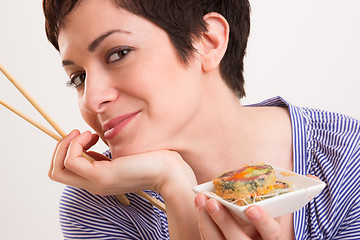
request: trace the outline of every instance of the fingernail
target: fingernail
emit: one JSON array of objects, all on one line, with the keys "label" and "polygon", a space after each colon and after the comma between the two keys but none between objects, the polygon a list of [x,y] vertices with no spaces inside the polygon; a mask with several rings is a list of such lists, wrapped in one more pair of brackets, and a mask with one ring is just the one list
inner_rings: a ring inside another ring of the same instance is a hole
[{"label": "fingernail", "polygon": [[257,220],[261,218],[261,212],[255,207],[250,207],[245,210],[245,212],[246,216],[252,221]]},{"label": "fingernail", "polygon": [[195,203],[197,207],[201,207],[205,205],[205,201],[206,201],[204,196],[202,194],[198,194],[195,199]]},{"label": "fingernail", "polygon": [[79,133],[80,132],[76,129],[72,130],[68,135],[68,136],[72,136]]}]

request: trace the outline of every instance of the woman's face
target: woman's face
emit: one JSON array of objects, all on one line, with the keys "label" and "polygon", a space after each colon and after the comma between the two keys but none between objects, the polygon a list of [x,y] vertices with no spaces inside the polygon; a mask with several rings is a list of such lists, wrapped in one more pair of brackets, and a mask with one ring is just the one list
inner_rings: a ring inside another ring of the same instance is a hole
[{"label": "woman's face", "polygon": [[85,120],[100,136],[109,145],[114,157],[161,149],[175,149],[183,144],[185,138],[191,135],[193,128],[192,124],[201,104],[201,64],[195,56],[186,67],[165,32],[156,25],[123,9],[116,7],[112,0],[101,1],[95,0],[83,0],[65,19],[64,25],[60,30],[58,41],[64,68],[70,79],[72,84],[76,86],[80,111]]}]

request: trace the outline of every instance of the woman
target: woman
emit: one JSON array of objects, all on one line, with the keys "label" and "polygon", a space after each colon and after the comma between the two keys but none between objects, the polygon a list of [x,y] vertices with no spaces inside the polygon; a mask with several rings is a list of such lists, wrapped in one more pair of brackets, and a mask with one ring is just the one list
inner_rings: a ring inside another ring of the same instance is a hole
[{"label": "woman", "polygon": [[[61,200],[61,221],[65,238],[140,239],[189,239],[254,239],[260,237],[264,239],[319,238],[338,238],[360,234],[355,231],[359,226],[359,214],[358,192],[339,183],[358,183],[359,175],[354,169],[359,166],[359,122],[343,116],[295,107],[278,97],[252,107],[241,106],[238,99],[244,96],[242,64],[249,32],[249,5],[247,1],[141,1],[90,0],[70,1],[44,1],[47,36],[60,53],[64,69],[70,78],[69,85],[74,86],[78,93],[79,108],[84,119],[97,134],[72,132],[56,147],[49,175],[51,179],[72,186],[66,189]],[[314,174],[329,184],[324,192],[300,212],[282,218],[279,222],[258,207],[249,207],[246,213],[252,225],[246,226],[238,222],[216,201],[207,199],[200,193],[194,201],[193,186],[210,180],[221,172],[237,168],[245,163],[261,162],[304,174]],[[88,153],[98,160],[91,164],[80,155],[95,143],[99,137],[110,147],[112,161],[98,154]],[[149,189],[148,193],[164,201],[167,208],[167,215],[152,207],[134,192],[143,189]],[[126,193],[132,204],[123,207],[111,195]],[[351,172],[352,177],[344,175]]]}]

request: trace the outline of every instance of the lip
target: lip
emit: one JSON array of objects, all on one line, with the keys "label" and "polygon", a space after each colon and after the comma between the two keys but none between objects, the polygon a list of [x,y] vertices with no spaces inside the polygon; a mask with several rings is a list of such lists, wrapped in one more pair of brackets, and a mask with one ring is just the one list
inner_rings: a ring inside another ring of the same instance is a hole
[{"label": "lip", "polygon": [[112,119],[103,124],[104,133],[104,137],[108,140],[109,140],[117,135],[133,118],[137,116],[137,114],[141,112],[141,110],[140,110],[138,111],[137,111],[119,116]]}]

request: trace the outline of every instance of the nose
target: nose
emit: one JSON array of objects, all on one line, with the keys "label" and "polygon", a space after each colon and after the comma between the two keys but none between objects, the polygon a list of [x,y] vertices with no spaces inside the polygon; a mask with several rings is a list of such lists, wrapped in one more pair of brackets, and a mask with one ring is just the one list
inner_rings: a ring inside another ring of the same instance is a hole
[{"label": "nose", "polygon": [[100,113],[104,111],[106,107],[116,100],[118,96],[118,92],[114,86],[112,86],[112,80],[110,76],[104,73],[98,71],[94,71],[90,72],[88,70],[86,77],[83,93],[79,101],[82,101],[81,105],[89,112],[94,113]]}]

